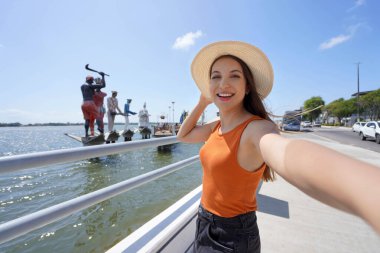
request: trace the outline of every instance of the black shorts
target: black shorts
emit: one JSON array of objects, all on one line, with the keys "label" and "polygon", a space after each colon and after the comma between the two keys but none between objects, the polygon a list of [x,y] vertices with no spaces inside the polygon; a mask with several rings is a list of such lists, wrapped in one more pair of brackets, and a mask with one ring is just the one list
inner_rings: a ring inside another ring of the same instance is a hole
[{"label": "black shorts", "polygon": [[193,251],[197,253],[216,252],[230,253],[231,252],[242,253],[246,252],[255,253],[260,253],[260,241],[259,232],[257,224],[256,212],[251,212],[230,218],[226,218],[218,216],[209,212],[200,206],[198,210],[198,217],[196,225],[196,232]]}]

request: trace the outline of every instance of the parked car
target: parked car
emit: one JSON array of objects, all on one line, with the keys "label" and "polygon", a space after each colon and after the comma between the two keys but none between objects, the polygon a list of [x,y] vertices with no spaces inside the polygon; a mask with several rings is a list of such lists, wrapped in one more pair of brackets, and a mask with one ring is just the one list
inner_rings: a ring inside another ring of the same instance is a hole
[{"label": "parked car", "polygon": [[371,122],[367,122],[361,129],[359,134],[362,140],[366,140],[368,138],[377,140],[376,141],[376,143],[380,144],[380,122],[374,121],[369,121]]},{"label": "parked car", "polygon": [[301,121],[301,126],[305,128],[310,127],[312,127],[312,125],[310,121],[303,121],[302,123]]},{"label": "parked car", "polygon": [[300,131],[300,123],[296,122],[292,122],[288,124],[284,124],[283,126],[283,130],[290,131]]},{"label": "parked car", "polygon": [[355,122],[353,126],[352,125],[352,130],[353,132],[357,132],[360,133],[361,128],[367,123],[365,122]]},{"label": "parked car", "polygon": [[312,125],[312,127],[321,127],[321,123],[319,122],[314,122]]}]

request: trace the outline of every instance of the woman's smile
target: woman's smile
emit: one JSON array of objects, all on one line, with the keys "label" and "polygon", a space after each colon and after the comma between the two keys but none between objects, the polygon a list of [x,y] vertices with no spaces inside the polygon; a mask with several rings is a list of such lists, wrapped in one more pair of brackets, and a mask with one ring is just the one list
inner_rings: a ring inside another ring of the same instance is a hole
[{"label": "woman's smile", "polygon": [[226,102],[230,100],[234,95],[233,93],[228,93],[222,92],[224,93],[218,93],[216,94],[219,99],[220,100],[224,102]]}]

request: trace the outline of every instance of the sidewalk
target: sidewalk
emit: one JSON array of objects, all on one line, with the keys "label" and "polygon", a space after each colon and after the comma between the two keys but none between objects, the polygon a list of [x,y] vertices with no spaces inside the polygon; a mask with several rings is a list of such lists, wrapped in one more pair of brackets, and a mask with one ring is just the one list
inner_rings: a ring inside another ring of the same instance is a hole
[{"label": "sidewalk", "polygon": [[[294,253],[301,252],[329,252],[333,253],[346,252],[366,252],[371,253],[376,252],[380,252],[380,236],[376,234],[372,228],[359,218],[325,205],[309,197],[277,175],[277,180],[273,183],[264,183],[261,188],[258,197],[259,205],[261,212],[257,212],[259,226],[263,253],[276,252]],[[290,138],[300,138],[309,140],[328,147],[361,160],[380,166],[380,153],[375,152],[352,146],[340,144],[318,136],[311,133],[302,133],[298,134],[284,134]]]}]

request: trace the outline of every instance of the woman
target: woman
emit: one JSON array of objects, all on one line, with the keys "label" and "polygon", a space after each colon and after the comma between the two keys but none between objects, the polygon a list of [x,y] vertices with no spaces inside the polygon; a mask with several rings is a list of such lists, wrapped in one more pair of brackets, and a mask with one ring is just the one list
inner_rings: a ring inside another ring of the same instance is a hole
[{"label": "woman", "polygon": [[[272,89],[273,81],[273,72],[270,62],[263,52],[250,44],[234,41],[224,41],[211,44],[202,49],[195,57],[191,66],[193,78],[201,92],[198,103],[182,125],[177,136],[182,142],[206,142],[199,152],[203,170],[203,192],[199,209],[194,247],[194,252],[260,252],[260,241],[255,212],[257,208],[255,193],[260,180],[273,181],[275,172],[292,184],[311,196],[329,205],[362,217],[380,233],[380,170],[374,166],[355,160],[336,152],[313,143],[301,140],[289,140],[279,135],[276,125],[270,120],[262,102]],[[220,119],[201,126],[195,125],[209,103],[214,103],[219,109]]]}]

